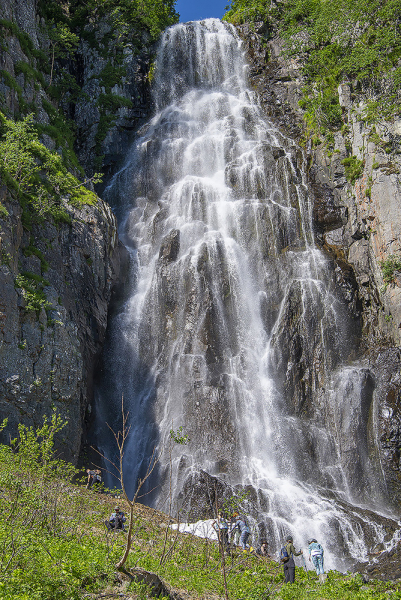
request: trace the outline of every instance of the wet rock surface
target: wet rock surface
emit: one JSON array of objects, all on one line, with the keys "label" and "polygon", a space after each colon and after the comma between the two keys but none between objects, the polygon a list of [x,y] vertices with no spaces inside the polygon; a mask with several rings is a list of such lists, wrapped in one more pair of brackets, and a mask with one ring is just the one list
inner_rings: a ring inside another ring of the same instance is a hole
[{"label": "wet rock surface", "polygon": [[399,542],[388,551],[378,548],[372,548],[371,557],[368,562],[355,564],[351,569],[352,572],[361,573],[367,581],[374,579],[385,581],[392,581],[397,579],[401,579],[401,543]]},{"label": "wet rock surface", "polygon": [[[343,111],[344,135],[337,131],[331,156],[321,147],[312,148],[307,142],[304,150],[307,157],[310,188],[313,194],[313,216],[316,241],[332,259],[337,292],[348,306],[353,320],[353,342],[349,341],[349,359],[358,359],[361,365],[369,365],[373,392],[370,412],[365,415],[370,424],[375,417],[376,423],[368,435],[369,453],[378,466],[382,464],[390,503],[398,510],[400,505],[399,461],[401,438],[398,424],[400,407],[399,348],[401,337],[401,286],[396,272],[392,283],[384,286],[381,263],[393,254],[399,255],[401,247],[401,214],[399,210],[401,160],[399,152],[400,120],[378,124],[375,131],[361,119],[366,99],[357,96],[351,82],[338,86],[339,101]],[[246,47],[250,62],[250,79],[258,91],[265,113],[292,138],[301,141],[303,112],[298,105],[304,84],[301,66],[295,58],[285,58],[282,53],[283,43],[272,28],[268,31],[261,22],[252,28],[245,24],[237,27]],[[316,358],[309,356],[301,331],[294,336],[283,326],[279,348],[286,348],[278,362],[283,365],[283,385],[289,389],[293,402],[292,410],[312,414],[307,402],[314,385],[318,387],[325,383],[320,376],[313,385],[307,365],[316,364]],[[350,154],[364,162],[363,172],[353,185],[347,181],[342,160]],[[297,312],[295,294],[288,317],[296,321]],[[286,378],[286,364],[292,366]]]}]

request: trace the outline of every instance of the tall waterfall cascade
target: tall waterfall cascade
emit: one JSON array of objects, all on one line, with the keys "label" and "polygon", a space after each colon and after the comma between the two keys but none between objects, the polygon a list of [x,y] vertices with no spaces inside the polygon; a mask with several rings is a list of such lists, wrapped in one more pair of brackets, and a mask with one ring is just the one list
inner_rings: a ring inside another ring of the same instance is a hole
[{"label": "tall waterfall cascade", "polygon": [[[119,429],[122,396],[132,424],[125,449],[126,479],[133,486],[145,470],[153,448],[165,448],[150,487],[158,486],[149,497],[154,506],[163,508],[171,478],[175,508],[193,507],[205,473],[233,490],[248,489],[255,534],[267,536],[272,551],[280,547],[284,535],[292,532],[296,545],[305,547],[308,537],[315,537],[326,547],[326,567],[344,568],[348,560],[363,560],[374,545],[391,543],[393,522],[386,508],[386,491],[379,461],[373,423],[379,407],[368,368],[357,361],[358,320],[350,314],[347,303],[336,287],[336,268],[314,244],[312,216],[313,200],[308,190],[303,153],[262,114],[256,94],[247,86],[247,66],[242,45],[233,27],[215,19],[175,25],[164,33],[158,52],[153,85],[155,115],[139,133],[122,169],[117,173],[106,190],[106,198],[119,214],[121,238],[130,255],[123,297],[112,318],[96,395],[96,444],[106,456],[112,454],[113,442],[106,425]],[[187,446],[175,445],[169,454],[170,430],[181,428],[190,437]]]}]

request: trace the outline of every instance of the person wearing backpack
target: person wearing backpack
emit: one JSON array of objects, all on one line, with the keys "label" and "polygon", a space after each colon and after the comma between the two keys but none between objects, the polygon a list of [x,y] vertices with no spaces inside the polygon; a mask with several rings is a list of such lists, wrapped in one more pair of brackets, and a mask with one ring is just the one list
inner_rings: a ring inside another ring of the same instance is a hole
[{"label": "person wearing backpack", "polygon": [[323,567],[324,559],[324,552],[323,548],[320,543],[318,543],[316,539],[313,538],[308,541],[309,557],[309,561],[313,560],[312,561],[314,565],[320,582],[325,582],[324,565]]},{"label": "person wearing backpack", "polygon": [[280,559],[283,564],[283,568],[285,580],[285,583],[295,583],[295,564],[293,556],[298,556],[304,553],[301,550],[297,553],[293,544],[293,539],[290,535],[286,539],[286,544],[281,548],[280,555]]}]

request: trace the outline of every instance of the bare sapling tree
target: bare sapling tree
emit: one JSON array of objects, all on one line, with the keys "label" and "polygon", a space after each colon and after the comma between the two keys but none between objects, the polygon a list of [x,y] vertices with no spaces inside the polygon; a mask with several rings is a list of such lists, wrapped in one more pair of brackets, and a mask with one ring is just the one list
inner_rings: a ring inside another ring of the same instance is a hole
[{"label": "bare sapling tree", "polygon": [[125,443],[129,435],[131,427],[128,423],[129,412],[124,411],[123,395],[121,408],[122,418],[122,429],[116,432],[106,423],[113,435],[117,445],[118,451],[118,464],[115,463],[94,447],[91,448],[96,452],[108,463],[116,470],[116,474],[107,469],[103,469],[112,475],[119,481],[123,495],[129,507],[129,521],[124,552],[120,560],[115,564],[116,570],[122,570],[127,560],[131,546],[132,538],[135,505],[142,487],[152,474],[161,457],[161,452],[157,453],[155,447],[149,460],[146,472],[143,478],[138,478],[136,489],[132,498],[129,497],[125,484],[123,467],[124,457],[124,449]]},{"label": "bare sapling tree", "polygon": [[[190,440],[188,435],[183,435],[183,426],[180,426],[176,432],[171,428],[170,432],[169,441],[169,464],[170,468],[169,477],[169,510],[168,515],[169,519],[165,534],[163,548],[159,563],[161,566],[166,558],[166,548],[170,523],[171,519],[172,505],[172,453],[174,445],[186,445]],[[176,537],[170,550],[171,552],[177,540],[180,527],[179,521],[177,527],[177,532]]]},{"label": "bare sapling tree", "polygon": [[223,580],[225,595],[226,600],[229,600],[226,571],[225,555],[226,545],[226,539],[224,539],[222,531],[221,523],[222,517],[219,510],[218,506],[217,495],[217,488],[215,482],[215,519],[217,527],[218,542],[220,551],[222,572],[223,576]]}]

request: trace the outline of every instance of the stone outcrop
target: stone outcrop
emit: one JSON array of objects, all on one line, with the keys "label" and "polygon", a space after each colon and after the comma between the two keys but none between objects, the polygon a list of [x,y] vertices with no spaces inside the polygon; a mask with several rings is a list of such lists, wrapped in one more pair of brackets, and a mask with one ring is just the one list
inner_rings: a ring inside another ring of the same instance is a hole
[{"label": "stone outcrop", "polygon": [[106,20],[99,23],[89,23],[85,30],[96,39],[95,45],[81,39],[77,57],[80,70],[79,75],[82,85],[82,91],[79,99],[73,107],[75,123],[77,127],[77,150],[78,156],[87,173],[92,175],[94,171],[101,169],[107,179],[114,174],[123,161],[135,133],[149,115],[151,106],[148,75],[151,62],[152,46],[147,35],[142,31],[132,32],[132,36],[139,39],[135,41],[141,48],[139,52],[130,45],[120,48],[110,25]]},{"label": "stone outcrop", "polygon": [[[77,461],[85,418],[90,414],[94,368],[105,336],[108,305],[119,265],[116,220],[107,204],[99,200],[96,206],[85,206],[80,209],[66,208],[72,219],[71,223],[55,224],[50,222],[34,225],[30,231],[23,227],[21,206],[1,187],[0,199],[10,215],[1,220],[0,243],[1,260],[0,273],[0,418],[8,417],[8,425],[3,435],[15,437],[18,423],[38,426],[54,407],[67,422],[59,444],[64,456],[73,461]],[[34,300],[34,309],[27,308]]]}]

